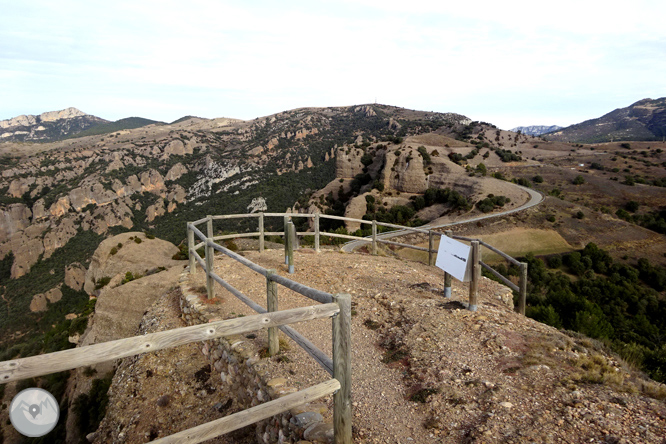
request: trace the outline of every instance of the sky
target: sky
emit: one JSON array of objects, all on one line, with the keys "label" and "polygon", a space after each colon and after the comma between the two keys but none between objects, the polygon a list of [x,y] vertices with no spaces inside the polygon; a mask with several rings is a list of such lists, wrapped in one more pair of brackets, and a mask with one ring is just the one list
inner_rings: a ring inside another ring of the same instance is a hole
[{"label": "sky", "polygon": [[507,129],[523,125],[568,125],[594,118],[642,99],[666,97],[666,3],[662,0],[560,0],[556,2],[515,1],[413,1],[376,0],[330,1],[116,0],[112,1],[32,0],[28,2],[0,0],[0,119],[73,107],[108,120],[137,116],[168,122],[186,115],[251,119],[290,109],[378,103],[426,111],[454,112]]}]

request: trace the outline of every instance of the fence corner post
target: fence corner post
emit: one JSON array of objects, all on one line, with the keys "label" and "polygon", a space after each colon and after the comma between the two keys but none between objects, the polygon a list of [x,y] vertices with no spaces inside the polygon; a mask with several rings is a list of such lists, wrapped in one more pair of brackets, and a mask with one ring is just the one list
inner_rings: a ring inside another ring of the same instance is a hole
[{"label": "fence corner post", "polygon": [[212,238],[208,237],[206,240],[205,256],[206,270],[206,277],[207,296],[209,300],[214,299],[215,295],[214,280],[212,276],[214,264],[214,250],[212,246],[213,242]]},{"label": "fence corner post", "polygon": [[333,301],[339,305],[341,311],[333,319],[333,377],[339,381],[341,387],[334,395],[334,444],[352,444],[351,380],[351,295],[342,293],[333,296]]},{"label": "fence corner post", "polygon": [[480,263],[480,251],[479,240],[471,241],[472,251],[472,274],[469,289],[469,304],[468,309],[471,311],[477,311],[478,305],[478,288],[481,276]]},{"label": "fence corner post", "polygon": [[372,220],[372,255],[377,255],[377,229],[376,220]]},{"label": "fence corner post", "polygon": [[314,216],[314,226],[315,236],[314,238],[315,252],[318,253],[320,252],[320,213],[316,212]]},{"label": "fence corner post", "polygon": [[527,288],[528,264],[524,262],[520,262],[520,281],[519,285],[520,287],[520,291],[518,307],[518,311],[521,315],[525,315],[526,304]]},{"label": "fence corner post", "polygon": [[193,250],[194,250],[194,233],[192,229],[192,224],[188,222],[187,227],[187,236],[188,248],[189,270],[189,274],[195,274],[196,270],[196,265],[195,258]]},{"label": "fence corner post", "polygon": [[[271,276],[275,274],[276,270],[268,268],[266,276],[267,298],[267,312],[273,312],[278,310],[278,288],[277,283],[271,280]],[[279,348],[278,327],[272,327],[268,329],[268,352],[269,356],[273,356],[279,353]]]},{"label": "fence corner post", "polygon": [[[449,273],[445,272],[444,279],[444,297],[447,298],[451,298],[452,296],[452,281],[451,276]],[[452,237],[452,231],[450,230],[446,230],[444,234],[448,237]]]},{"label": "fence corner post", "polygon": [[258,222],[258,230],[260,234],[259,237],[259,252],[262,253],[264,252],[265,235],[264,234],[264,214],[262,211],[259,215]]},{"label": "fence corner post", "polygon": [[434,234],[432,230],[429,230],[428,234],[429,238],[428,255],[428,262],[429,266],[433,266],[435,265],[435,261],[434,240]]}]

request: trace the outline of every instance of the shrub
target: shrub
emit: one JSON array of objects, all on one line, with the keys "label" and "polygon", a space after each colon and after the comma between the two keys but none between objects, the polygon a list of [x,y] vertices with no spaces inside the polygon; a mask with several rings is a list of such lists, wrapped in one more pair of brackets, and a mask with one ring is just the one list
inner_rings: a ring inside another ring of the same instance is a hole
[{"label": "shrub", "polygon": [[118,248],[117,247],[113,247],[110,251],[110,255],[113,255],[117,254],[118,250]]},{"label": "shrub", "polygon": [[583,212],[579,210],[579,211],[575,213],[573,217],[580,220],[584,218],[584,214]]},{"label": "shrub", "polygon": [[537,175],[533,177],[532,180],[535,183],[543,183],[544,181],[543,177],[541,175]]},{"label": "shrub", "polygon": [[581,185],[585,183],[585,180],[582,175],[578,175],[573,181],[572,183],[575,185]]},{"label": "shrub", "polygon": [[138,236],[134,238],[134,242],[138,244],[142,243],[142,241]]},{"label": "shrub", "polygon": [[95,289],[100,289],[107,285],[108,285],[109,281],[110,283],[111,277],[107,276],[105,276],[98,279],[95,284]]}]

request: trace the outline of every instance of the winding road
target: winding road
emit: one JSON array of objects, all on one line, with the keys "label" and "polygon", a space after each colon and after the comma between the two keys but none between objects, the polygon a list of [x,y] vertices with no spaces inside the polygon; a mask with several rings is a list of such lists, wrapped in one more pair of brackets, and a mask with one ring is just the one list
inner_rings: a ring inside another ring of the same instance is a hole
[{"label": "winding road", "polygon": [[[530,188],[519,185],[514,185],[529,194],[530,198],[526,203],[516,208],[509,210],[491,214],[479,216],[454,222],[442,224],[427,224],[414,228],[427,229],[437,229],[466,223],[479,221],[497,217],[503,216],[525,210],[538,205],[544,200],[544,194]],[[342,251],[349,253],[362,246],[367,245],[367,241],[362,241],[351,241],[341,246]],[[409,230],[399,230],[376,235],[381,239],[389,239],[411,233],[413,232]],[[366,237],[370,238],[371,236]]]}]

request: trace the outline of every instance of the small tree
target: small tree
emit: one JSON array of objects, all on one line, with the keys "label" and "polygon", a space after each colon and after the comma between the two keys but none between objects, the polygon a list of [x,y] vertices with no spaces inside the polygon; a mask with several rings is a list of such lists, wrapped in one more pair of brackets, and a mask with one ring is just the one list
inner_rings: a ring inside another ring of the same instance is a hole
[{"label": "small tree", "polygon": [[576,185],[581,185],[585,183],[585,180],[582,175],[578,175],[573,181],[573,184]]}]

